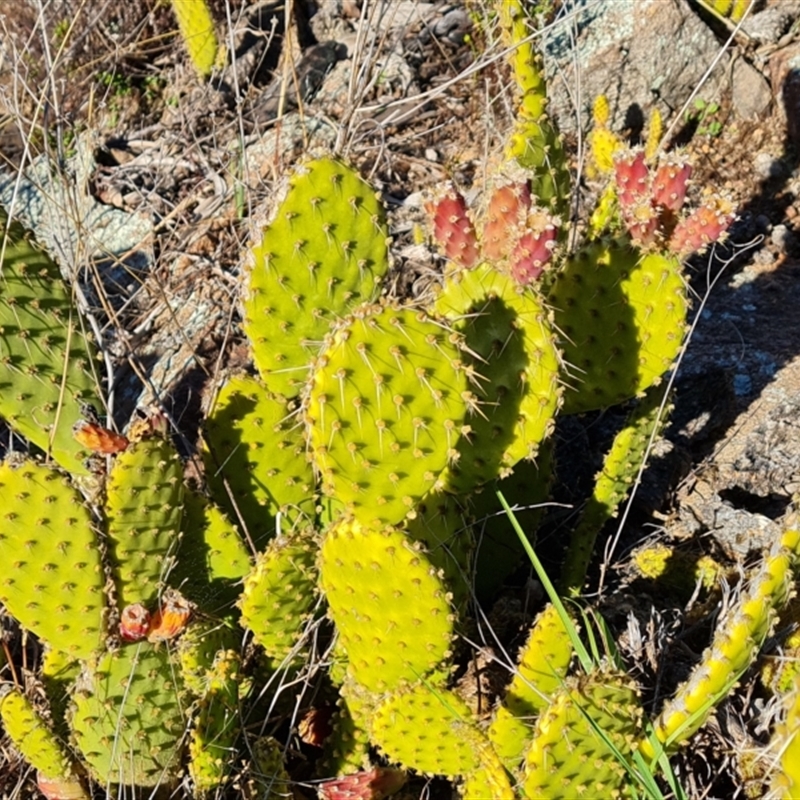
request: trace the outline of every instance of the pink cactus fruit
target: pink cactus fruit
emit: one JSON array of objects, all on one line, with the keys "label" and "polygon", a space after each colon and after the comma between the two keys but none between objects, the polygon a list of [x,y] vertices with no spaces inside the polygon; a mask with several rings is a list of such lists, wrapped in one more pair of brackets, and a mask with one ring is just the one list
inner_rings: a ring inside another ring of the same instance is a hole
[{"label": "pink cactus fruit", "polygon": [[668,156],[660,162],[653,178],[652,187],[652,200],[654,205],[676,212],[680,210],[684,202],[689,180],[692,170],[691,164],[673,156]]},{"label": "pink cactus fruit", "polygon": [[434,237],[445,255],[459,266],[466,269],[473,267],[478,262],[479,256],[478,238],[473,224],[469,216],[465,200],[462,195],[450,186],[441,196],[426,204],[425,208],[432,219]]},{"label": "pink cactus fruit", "polygon": [[89,794],[78,777],[74,775],[70,775],[66,777],[49,777],[40,771],[37,774],[37,785],[41,793],[46,800],[88,800]]},{"label": "pink cactus fruit", "polygon": [[371,770],[359,772],[324,782],[318,788],[319,797],[323,800],[381,800],[397,792],[406,783],[406,773],[400,769],[377,767]]},{"label": "pink cactus fruit", "polygon": [[120,617],[119,635],[122,640],[126,642],[137,642],[146,638],[150,630],[150,613],[140,602],[126,606],[122,611]]},{"label": "pink cactus fruit", "polygon": [[663,221],[658,211],[647,199],[630,207],[623,212],[623,217],[630,236],[633,242],[637,246],[646,248],[659,243],[663,238],[661,225]]},{"label": "pink cactus fruit", "polygon": [[519,236],[519,229],[527,216],[531,205],[531,192],[527,182],[512,182],[496,188],[491,194],[486,213],[486,220],[482,240],[482,250],[484,258],[491,261],[496,261],[508,256]]},{"label": "pink cactus fruit", "polygon": [[643,198],[650,198],[650,176],[648,167],[645,161],[645,154],[643,150],[626,150],[616,156],[614,163],[615,178],[620,206],[625,209],[642,202]]},{"label": "pink cactus fruit", "polygon": [[735,216],[731,202],[717,195],[708,199],[698,208],[687,217],[678,222],[669,242],[669,249],[678,255],[684,257],[717,241],[732,222]]},{"label": "pink cactus fruit", "polygon": [[552,254],[560,223],[560,219],[538,211],[528,218],[528,224],[524,232],[520,236],[509,257],[509,266],[512,277],[520,285],[526,285],[538,279],[541,275]]}]

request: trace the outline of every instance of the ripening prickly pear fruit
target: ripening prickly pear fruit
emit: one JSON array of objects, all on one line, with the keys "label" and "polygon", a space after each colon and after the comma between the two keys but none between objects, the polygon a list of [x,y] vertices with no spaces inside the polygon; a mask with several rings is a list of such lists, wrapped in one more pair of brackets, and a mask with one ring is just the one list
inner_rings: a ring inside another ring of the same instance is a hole
[{"label": "ripening prickly pear fruit", "polygon": [[668,245],[669,249],[680,257],[685,257],[696,251],[701,251],[718,240],[727,229],[735,217],[732,204],[727,200],[720,197],[712,197],[707,200],[687,217],[678,221]]},{"label": "ripening prickly pear fruit", "polygon": [[497,262],[507,257],[513,248],[519,237],[519,231],[523,227],[531,208],[531,193],[529,185],[523,181],[516,181],[497,186],[491,193],[485,214],[485,223],[481,243],[483,258],[492,262]]},{"label": "ripening prickly pear fruit", "polygon": [[272,391],[290,399],[299,394],[307,380],[309,368],[331,326],[359,304],[372,301],[377,295],[380,283],[388,268],[388,232],[384,209],[375,192],[354,169],[333,158],[320,158],[301,165],[291,179],[288,193],[264,231],[262,240],[251,251],[251,266],[245,291],[243,328],[253,348],[253,357],[260,374]]},{"label": "ripening prickly pear fruit", "polygon": [[666,208],[674,212],[679,211],[682,207],[685,199],[692,168],[691,164],[678,157],[668,156],[660,161],[652,180],[652,201],[655,206]]},{"label": "ripening prickly pear fruit", "polygon": [[630,150],[617,154],[614,160],[614,171],[617,189],[617,193],[620,205],[624,209],[637,204],[650,197],[650,178],[649,169],[645,160],[645,154],[643,150]]},{"label": "ripening prickly pear fruit", "polygon": [[426,210],[433,221],[433,235],[446,257],[453,261],[457,267],[468,269],[474,266],[479,258],[479,250],[477,234],[469,214],[464,197],[451,186],[439,197],[426,204]]},{"label": "ripening prickly pear fruit", "polygon": [[35,634],[52,647],[75,658],[86,659],[103,646],[105,637],[105,584],[98,537],[93,528],[92,516],[81,495],[58,470],[30,461],[15,465],[7,461],[0,463],[0,565],[0,600],[23,627]]},{"label": "ripening prickly pear fruit", "polygon": [[325,781],[318,786],[318,792],[322,800],[381,800],[394,794],[405,785],[407,778],[405,771],[388,767],[373,767],[372,769],[353,773],[346,776]]},{"label": "ripening prickly pear fruit", "polygon": [[548,215],[539,215],[529,218],[527,227],[519,237],[509,257],[509,267],[511,276],[519,286],[524,286],[539,279],[552,254],[558,233],[559,219]]}]

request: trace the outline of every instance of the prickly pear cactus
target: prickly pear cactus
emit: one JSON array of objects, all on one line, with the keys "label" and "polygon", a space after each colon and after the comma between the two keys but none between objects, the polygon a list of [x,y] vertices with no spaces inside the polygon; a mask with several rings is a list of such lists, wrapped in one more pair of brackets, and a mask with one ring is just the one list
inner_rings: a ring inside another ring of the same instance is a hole
[{"label": "prickly pear cactus", "polygon": [[205,0],[172,0],[172,5],[183,41],[193,65],[201,77],[206,77],[210,75],[217,61],[219,48],[213,20],[208,6]]},{"label": "prickly pear cactus", "polygon": [[252,345],[255,363],[271,391],[289,398],[298,395],[306,382],[309,367],[332,324],[358,304],[375,299],[380,281],[388,267],[388,235],[384,210],[373,189],[351,168],[336,159],[324,158],[307,162],[292,178],[287,196],[279,206],[272,222],[264,229],[262,241],[252,250],[252,266],[244,303],[244,330]]},{"label": "prickly pear cactus", "polygon": [[77,686],[71,723],[77,744],[95,779],[101,783],[145,787],[168,785],[176,779],[181,748],[187,727],[185,691],[181,675],[174,662],[176,658],[168,647],[141,642],[103,655],[96,664],[88,664]]},{"label": "prickly pear cactus", "polygon": [[478,404],[468,382],[473,376],[463,362],[459,336],[440,321],[414,309],[389,305],[361,307],[336,328],[315,366],[306,405],[306,421],[315,464],[321,475],[323,491],[344,504],[346,510],[368,525],[395,524],[401,521],[431,489],[436,488],[444,468],[458,459],[458,445],[469,411],[478,412]]},{"label": "prickly pear cactus", "polygon": [[72,658],[87,658],[103,646],[105,634],[105,577],[101,561],[99,543],[91,515],[81,495],[60,471],[28,460],[16,465],[8,460],[0,463],[0,558],[4,566],[0,578],[0,600],[21,624],[55,649],[68,654]]},{"label": "prickly pear cactus", "polygon": [[87,474],[83,463],[86,453],[73,437],[72,429],[82,416],[81,403],[97,403],[96,395],[99,378],[93,369],[95,349],[81,323],[74,303],[55,263],[33,240],[32,235],[0,210],[0,229],[3,233],[0,254],[0,415],[19,433],[50,456],[64,468],[75,474]]}]

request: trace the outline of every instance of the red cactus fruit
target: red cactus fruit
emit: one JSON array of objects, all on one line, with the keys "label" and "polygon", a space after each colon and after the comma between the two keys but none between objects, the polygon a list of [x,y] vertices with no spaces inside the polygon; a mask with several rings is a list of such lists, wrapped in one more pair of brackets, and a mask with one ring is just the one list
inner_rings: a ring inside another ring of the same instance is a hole
[{"label": "red cactus fruit", "polygon": [[332,717],[336,710],[334,706],[325,706],[317,708],[311,708],[298,723],[298,732],[303,743],[320,748],[333,731]]},{"label": "red cactus fruit", "polygon": [[650,179],[648,166],[645,162],[645,153],[641,150],[636,151],[628,150],[617,155],[614,164],[615,178],[620,206],[624,209],[642,201],[642,199],[650,196]]},{"label": "red cactus fruit", "polygon": [[672,157],[666,157],[659,165],[653,178],[652,187],[652,200],[655,205],[675,212],[679,211],[683,204],[685,199],[688,183],[692,170],[692,166],[678,158]]},{"label": "red cactus fruit", "polygon": [[498,187],[491,195],[486,212],[486,220],[482,240],[482,251],[485,259],[496,261],[508,255],[518,238],[518,231],[528,214],[531,204],[531,194],[529,185],[525,182],[517,182]]},{"label": "red cactus fruit", "polygon": [[122,611],[120,617],[119,635],[122,640],[126,642],[135,642],[140,641],[147,637],[150,629],[150,613],[140,602],[126,606]]},{"label": "red cactus fruit", "polygon": [[86,789],[78,778],[73,775],[66,777],[58,777],[52,778],[45,775],[40,771],[37,774],[37,786],[44,797],[48,800],[88,800],[89,795]]},{"label": "red cactus fruit", "polygon": [[669,242],[669,249],[682,257],[703,249],[708,245],[718,240],[731,223],[735,216],[732,205],[728,200],[718,197],[712,197],[687,217],[678,222]]},{"label": "red cactus fruit", "polygon": [[324,800],[382,800],[398,791],[406,783],[406,775],[404,771],[392,768],[378,767],[368,771],[364,771],[327,781],[319,786],[319,796]]},{"label": "red cactus fruit", "polygon": [[509,258],[509,264],[511,275],[518,284],[526,285],[539,278],[551,256],[554,247],[560,221],[556,218],[542,213],[537,213],[529,218],[527,228],[519,238]]},{"label": "red cactus fruit", "polygon": [[469,216],[465,200],[456,190],[449,187],[442,196],[426,204],[425,209],[432,218],[434,237],[445,255],[462,268],[469,269],[477,263],[479,258],[478,238],[473,224]]},{"label": "red cactus fruit", "polygon": [[174,639],[182,633],[188,625],[195,609],[194,605],[189,602],[174,590],[167,590],[162,598],[160,606],[157,611],[153,614],[147,638],[149,642],[158,642]]}]

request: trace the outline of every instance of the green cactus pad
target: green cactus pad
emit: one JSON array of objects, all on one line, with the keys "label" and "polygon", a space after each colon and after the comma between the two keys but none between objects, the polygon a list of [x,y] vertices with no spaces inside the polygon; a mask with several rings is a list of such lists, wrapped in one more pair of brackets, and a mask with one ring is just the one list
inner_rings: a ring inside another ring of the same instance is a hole
[{"label": "green cactus pad", "polygon": [[0,699],[0,717],[6,732],[16,748],[29,764],[49,778],[67,778],[72,776],[72,759],[49,728],[45,721],[22,692],[13,689]]},{"label": "green cactus pad", "polygon": [[186,701],[183,683],[173,655],[168,647],[143,642],[125,647],[115,653],[106,653],[96,665],[89,664],[79,683],[79,688],[75,695],[71,724],[78,746],[98,782],[145,787],[173,784],[177,780],[180,751],[186,729]]},{"label": "green cactus pad", "polygon": [[596,242],[584,248],[567,262],[556,278],[548,299],[555,310],[555,325],[563,334],[563,354],[570,373],[564,399],[564,412],[577,413],[607,407],[634,397],[658,381],[671,367],[683,343],[687,306],[680,261],[655,253],[643,254],[625,244]]},{"label": "green cactus pad", "polygon": [[[800,555],[800,530],[793,527],[785,531],[769,552],[747,586],[739,602],[731,608],[716,630],[711,647],[707,650],[687,681],[679,687],[674,696],[665,706],[654,725],[654,736],[669,750],[675,750],[705,723],[715,706],[729,694],[739,677],[751,663],[774,625],[778,610],[787,600],[793,585],[794,574]],[[641,751],[650,758],[655,758],[655,749],[651,741],[643,741]]]},{"label": "green cactus pad", "polygon": [[471,774],[487,767],[497,775],[503,775],[504,769],[489,743],[477,728],[468,706],[454,693],[444,688],[425,684],[418,685],[389,694],[376,709],[372,721],[372,738],[390,760],[424,773],[448,776],[452,778]]},{"label": "green cactus pad", "polygon": [[607,798],[629,796],[629,778],[625,763],[620,763],[614,749],[625,759],[631,759],[641,728],[642,711],[637,691],[627,675],[596,670],[589,675],[569,680],[557,694],[550,705],[538,718],[534,738],[526,755],[523,782],[524,796],[533,799],[559,797]]},{"label": "green cactus pad", "polygon": [[321,777],[334,777],[353,773],[367,768],[369,764],[370,736],[369,732],[370,722],[374,713],[377,697],[359,686],[352,678],[346,678],[341,686],[337,710],[332,719],[332,731],[324,744],[324,754],[318,772]]},{"label": "green cactus pad", "polygon": [[344,519],[325,534],[320,554],[321,585],[327,597],[330,615],[336,625],[341,642],[349,660],[349,673],[361,685],[374,692],[391,690],[405,682],[414,682],[434,669],[449,655],[453,624],[449,597],[444,583],[420,546],[395,528],[380,531],[364,527],[356,521]]},{"label": "green cactus pad", "polygon": [[263,647],[267,655],[278,663],[297,656],[296,649],[317,604],[317,585],[316,560],[318,543],[314,529],[309,527],[286,533],[273,540],[264,553],[260,554],[253,569],[245,578],[244,587],[239,603],[242,624],[251,631],[255,642]]},{"label": "green cactus pad", "polygon": [[457,491],[468,491],[476,485],[507,475],[518,461],[534,458],[542,441],[551,430],[561,394],[558,382],[559,356],[543,302],[532,288],[520,290],[511,279],[486,264],[471,270],[454,273],[446,283],[436,302],[436,311],[453,321],[457,330],[464,334],[468,356],[467,363],[482,377],[476,389],[479,407],[467,420],[472,431],[459,442],[460,457],[448,474],[447,486]]},{"label": "green cactus pad", "polygon": [[552,698],[563,686],[573,653],[572,643],[555,607],[550,603],[534,622],[527,641],[520,654],[517,669],[488,731],[488,736],[499,755],[510,768],[517,769],[532,734],[532,724],[536,716],[548,706]]},{"label": "green cactus pad", "polygon": [[301,511],[313,517],[315,480],[312,466],[308,458],[302,423],[298,417],[290,414],[285,401],[272,395],[260,379],[244,374],[229,379],[218,392],[205,425],[203,454],[209,491],[216,502],[227,511],[231,519],[243,522],[254,545],[260,550],[275,533],[275,518],[279,511],[292,523]]},{"label": "green cactus pad", "polygon": [[285,800],[292,796],[291,781],[284,762],[287,747],[273,737],[267,736],[261,736],[252,743],[252,778],[258,789],[257,797],[261,800]]},{"label": "green cactus pad", "polygon": [[650,386],[636,403],[616,436],[604,460],[601,472],[597,475],[592,495],[582,510],[581,516],[571,535],[560,580],[562,591],[566,594],[581,594],[598,535],[606,522],[616,514],[618,508],[634,485],[651,444],[664,427],[670,408],[665,402],[664,389],[660,386]]},{"label": "green cactus pad", "polygon": [[192,734],[189,745],[189,772],[193,782],[195,794],[204,794],[220,787],[225,781],[234,765],[234,745],[241,731],[240,704],[241,658],[232,650],[219,650],[206,676],[206,687],[194,715]]},{"label": "green cactus pad", "polygon": [[779,800],[792,800],[800,795],[800,677],[796,676],[792,687],[783,699],[783,707],[785,711],[785,718],[776,727],[770,743],[771,750],[778,755],[779,765],[774,771],[771,780],[773,796]]},{"label": "green cactus pad", "polygon": [[4,566],[0,581],[0,600],[21,625],[38,636],[53,648],[67,653],[73,658],[87,658],[104,644],[105,581],[97,538],[92,528],[92,519],[80,493],[71,486],[62,473],[30,461],[15,467],[7,461],[0,464],[0,561]]},{"label": "green cactus pad", "polygon": [[176,551],[183,507],[183,469],[176,452],[169,442],[157,437],[142,440],[117,456],[108,478],[106,511],[109,549],[120,608],[139,602],[148,607],[154,604],[170,566],[168,556]]},{"label": "green cactus pad", "polygon": [[372,189],[353,169],[334,159],[324,158],[308,162],[291,179],[289,192],[278,208],[273,222],[265,228],[262,242],[253,249],[253,263],[244,303],[244,330],[252,345],[254,359],[260,373],[272,390],[288,397],[297,395],[307,380],[307,371],[331,325],[358,304],[376,298],[379,283],[388,268],[388,235],[384,209]]},{"label": "green cactus pad", "polygon": [[0,229],[3,233],[0,270],[0,415],[18,432],[47,453],[64,468],[75,474],[85,475],[87,470],[83,463],[86,454],[72,435],[72,427],[82,416],[81,403],[97,403],[97,377],[92,368],[95,350],[81,324],[75,306],[55,264],[49,256],[33,242],[32,236],[17,223],[9,224],[7,214],[0,209]]},{"label": "green cactus pad", "polygon": [[435,487],[440,474],[457,455],[458,442],[467,410],[474,397],[468,388],[467,371],[462,363],[458,336],[437,321],[414,309],[389,306],[364,306],[338,327],[315,367],[307,404],[307,420],[315,463],[321,474],[324,492],[345,503],[349,511],[366,524],[395,524],[403,519],[426,493]]}]

